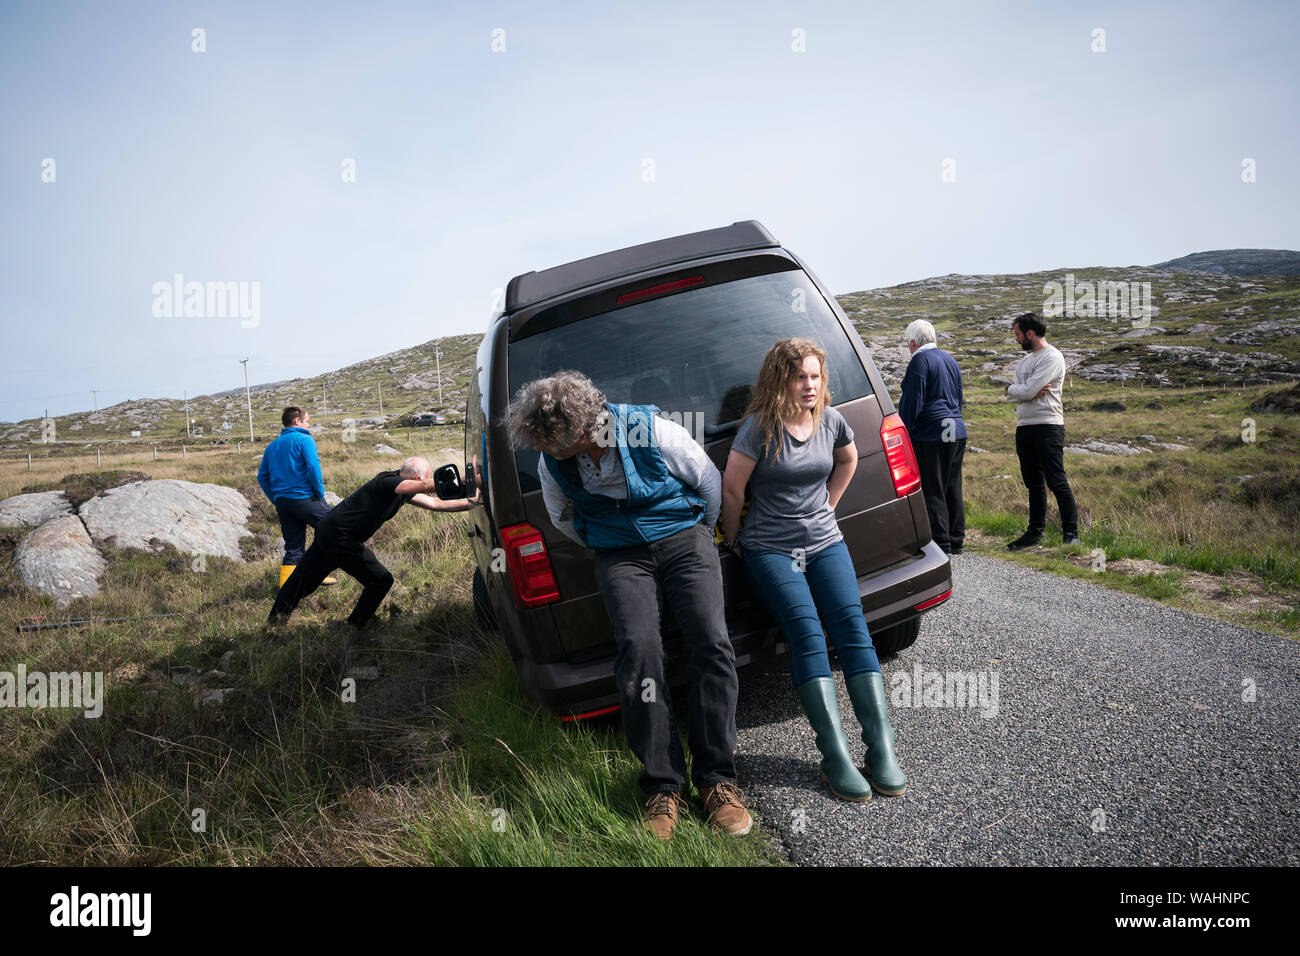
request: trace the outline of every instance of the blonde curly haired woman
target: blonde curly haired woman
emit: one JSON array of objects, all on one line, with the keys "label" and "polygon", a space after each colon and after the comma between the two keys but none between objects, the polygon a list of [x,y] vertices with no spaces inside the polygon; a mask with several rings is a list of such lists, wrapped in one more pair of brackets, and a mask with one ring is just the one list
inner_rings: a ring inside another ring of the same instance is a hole
[{"label": "blonde curly haired woman", "polygon": [[[766,354],[749,408],[736,434],[723,477],[723,545],[740,556],[751,584],[780,626],[787,641],[794,687],[816,736],[823,777],[836,797],[860,803],[871,799],[872,790],[885,795],[902,795],[908,784],[894,754],[894,734],[887,717],[883,678],[863,613],[856,575],[833,511],[856,469],[857,453],[851,427],[830,404],[825,353],[814,341],[796,338],[776,342]],[[835,644],[867,753],[861,770],[855,765],[841,723],[823,630]],[[743,529],[739,522],[747,483],[752,489]]]}]

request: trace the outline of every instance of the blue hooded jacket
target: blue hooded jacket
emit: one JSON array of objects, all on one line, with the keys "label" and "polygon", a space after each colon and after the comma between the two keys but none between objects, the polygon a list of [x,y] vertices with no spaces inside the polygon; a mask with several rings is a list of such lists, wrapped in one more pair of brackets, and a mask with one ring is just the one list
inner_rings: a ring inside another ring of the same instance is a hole
[{"label": "blue hooded jacket", "polygon": [[324,485],[316,445],[309,431],[295,426],[283,428],[278,437],[268,445],[262,457],[257,476],[258,483],[272,502],[277,498],[308,499],[324,497]]}]

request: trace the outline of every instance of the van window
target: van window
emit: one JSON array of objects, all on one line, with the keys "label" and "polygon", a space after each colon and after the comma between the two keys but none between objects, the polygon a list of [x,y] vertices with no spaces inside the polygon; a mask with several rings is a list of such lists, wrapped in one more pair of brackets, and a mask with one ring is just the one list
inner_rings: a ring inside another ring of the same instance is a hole
[{"label": "van window", "polygon": [[[526,382],[569,368],[589,376],[610,402],[658,405],[661,412],[684,426],[701,442],[712,438],[718,426],[742,417],[765,353],[775,341],[796,336],[814,339],[827,353],[827,375],[833,403],[838,404],[871,394],[871,384],[844,329],[816,286],[802,270],[796,269],[694,289],[562,325],[511,343],[508,359],[511,397]],[[521,448],[517,453],[521,491],[537,489],[537,451]]]}]

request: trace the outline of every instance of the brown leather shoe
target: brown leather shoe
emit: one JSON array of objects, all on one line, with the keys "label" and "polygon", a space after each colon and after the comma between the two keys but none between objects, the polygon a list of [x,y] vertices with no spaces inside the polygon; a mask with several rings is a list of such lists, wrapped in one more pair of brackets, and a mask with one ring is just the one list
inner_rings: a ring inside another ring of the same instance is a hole
[{"label": "brown leather shoe", "polygon": [[643,827],[661,841],[666,841],[670,839],[681,812],[686,805],[679,792],[670,792],[653,793],[646,801],[644,812]]},{"label": "brown leather shoe", "polygon": [[743,793],[736,784],[724,781],[702,788],[701,793],[710,825],[715,829],[732,835],[743,836],[750,832],[753,821],[745,805]]}]

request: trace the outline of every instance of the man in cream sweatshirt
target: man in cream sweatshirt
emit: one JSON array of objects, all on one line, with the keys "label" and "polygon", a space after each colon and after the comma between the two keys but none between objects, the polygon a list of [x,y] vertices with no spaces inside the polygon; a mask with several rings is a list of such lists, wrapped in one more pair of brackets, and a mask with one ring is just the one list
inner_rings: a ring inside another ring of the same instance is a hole
[{"label": "man in cream sweatshirt", "polygon": [[1020,315],[1013,321],[1012,330],[1017,342],[1028,354],[1018,362],[1010,385],[1005,390],[1006,399],[1017,403],[1016,449],[1024,483],[1029,492],[1029,522],[1027,532],[1007,545],[1013,551],[1041,543],[1045,527],[1047,502],[1046,489],[1052,488],[1061,517],[1063,544],[1078,543],[1077,508],[1063,467],[1064,425],[1062,395],[1066,366],[1060,351],[1046,342],[1046,324],[1033,312]]}]

